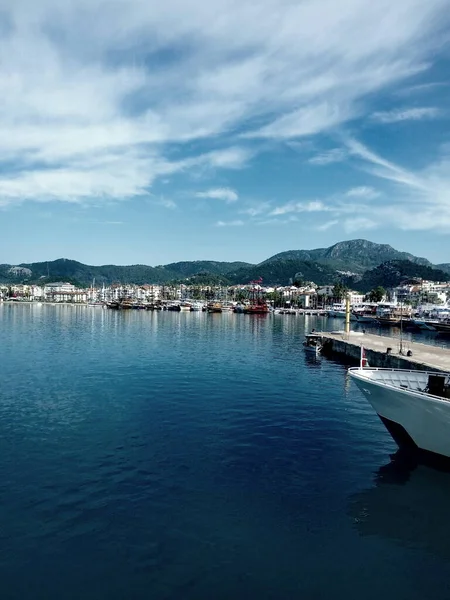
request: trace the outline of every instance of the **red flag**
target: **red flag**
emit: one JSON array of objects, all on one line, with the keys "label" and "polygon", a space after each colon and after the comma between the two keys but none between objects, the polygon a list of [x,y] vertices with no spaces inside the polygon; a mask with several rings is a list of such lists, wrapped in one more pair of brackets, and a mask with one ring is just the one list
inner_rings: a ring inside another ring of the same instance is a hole
[{"label": "red flag", "polygon": [[365,349],[363,345],[361,345],[361,351],[360,364],[360,368],[368,367],[369,365],[367,360],[366,355]]}]

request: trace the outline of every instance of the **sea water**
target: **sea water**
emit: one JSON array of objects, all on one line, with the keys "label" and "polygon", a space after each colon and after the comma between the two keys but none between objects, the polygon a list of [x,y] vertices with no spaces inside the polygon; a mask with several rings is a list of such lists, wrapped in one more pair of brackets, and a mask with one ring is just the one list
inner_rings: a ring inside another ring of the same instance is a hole
[{"label": "sea water", "polygon": [[0,599],[148,599],[205,600],[360,598],[373,599],[450,598],[450,474],[405,460],[362,395],[349,381],[344,364],[306,355],[301,347],[305,331],[326,327],[326,323],[314,317],[124,311],[75,306],[0,305],[1,359],[0,430]]}]

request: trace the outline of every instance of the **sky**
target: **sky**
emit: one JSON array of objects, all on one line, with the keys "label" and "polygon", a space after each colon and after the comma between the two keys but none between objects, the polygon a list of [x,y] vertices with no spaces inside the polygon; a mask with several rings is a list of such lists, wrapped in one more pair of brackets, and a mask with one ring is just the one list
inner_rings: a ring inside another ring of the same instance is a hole
[{"label": "sky", "polygon": [[0,10],[0,263],[20,263],[69,258],[90,264],[162,264],[182,260],[240,260],[256,263],[283,250],[325,247],[342,240],[364,238],[440,262],[450,262],[450,0],[213,0],[113,0],[16,0]]}]

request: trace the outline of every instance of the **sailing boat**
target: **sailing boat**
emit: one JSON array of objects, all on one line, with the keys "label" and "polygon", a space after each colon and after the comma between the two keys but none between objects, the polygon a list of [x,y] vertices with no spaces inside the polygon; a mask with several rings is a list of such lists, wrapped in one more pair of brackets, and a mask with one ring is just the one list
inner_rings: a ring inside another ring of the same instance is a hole
[{"label": "sailing boat", "polygon": [[243,312],[246,314],[269,314],[269,307],[263,296],[263,293],[260,286],[263,280],[260,278],[257,280],[250,282],[253,286],[250,292],[250,303],[244,307]]}]

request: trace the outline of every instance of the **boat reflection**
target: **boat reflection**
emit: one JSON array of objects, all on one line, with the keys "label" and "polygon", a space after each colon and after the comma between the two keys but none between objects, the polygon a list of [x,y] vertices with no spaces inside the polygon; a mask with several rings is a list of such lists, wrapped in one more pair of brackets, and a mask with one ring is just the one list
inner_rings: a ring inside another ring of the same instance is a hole
[{"label": "boat reflection", "polygon": [[322,363],[320,355],[318,355],[311,353],[305,353],[304,355],[305,363],[307,366],[315,368],[320,368],[322,365]]},{"label": "boat reflection", "polygon": [[375,487],[357,493],[350,497],[349,514],[353,518],[355,526],[361,536],[373,536],[390,539],[405,547],[421,549],[450,561],[450,524],[448,518],[448,512],[450,493],[450,474],[448,463],[428,463],[425,457],[400,450],[391,457],[391,462],[378,470],[375,477]]}]

